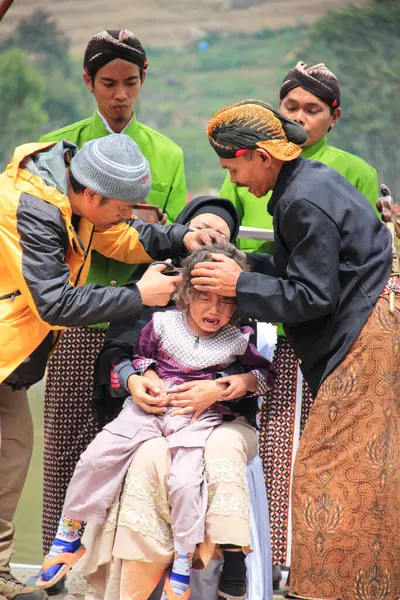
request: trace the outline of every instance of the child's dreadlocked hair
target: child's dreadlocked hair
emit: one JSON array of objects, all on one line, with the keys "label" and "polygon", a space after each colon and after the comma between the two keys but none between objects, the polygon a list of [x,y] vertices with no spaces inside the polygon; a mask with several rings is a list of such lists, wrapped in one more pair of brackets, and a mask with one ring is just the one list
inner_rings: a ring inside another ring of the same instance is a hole
[{"label": "child's dreadlocked hair", "polygon": [[[215,262],[210,254],[222,254],[232,259],[245,271],[249,270],[245,255],[230,244],[215,244],[217,245],[203,247],[192,252],[182,261],[181,266],[179,270],[182,276],[182,281],[178,286],[176,291],[175,298],[176,305],[182,310],[186,311],[190,297],[195,297],[200,293],[194,287],[191,282],[192,277],[191,273],[196,264],[203,262]],[[231,323],[236,323],[239,319],[239,315],[236,309],[231,319]]]}]

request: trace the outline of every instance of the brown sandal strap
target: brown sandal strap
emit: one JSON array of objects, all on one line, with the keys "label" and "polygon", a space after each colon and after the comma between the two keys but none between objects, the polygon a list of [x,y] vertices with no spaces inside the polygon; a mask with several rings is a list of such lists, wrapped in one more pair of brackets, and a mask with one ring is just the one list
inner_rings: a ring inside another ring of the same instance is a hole
[{"label": "brown sandal strap", "polygon": [[43,562],[42,567],[45,572],[51,567],[59,565],[63,566],[67,566],[71,567],[78,561],[77,557],[79,554],[79,558],[85,553],[86,549],[82,544],[79,549],[75,553],[66,552],[57,554],[50,557],[46,556]]}]

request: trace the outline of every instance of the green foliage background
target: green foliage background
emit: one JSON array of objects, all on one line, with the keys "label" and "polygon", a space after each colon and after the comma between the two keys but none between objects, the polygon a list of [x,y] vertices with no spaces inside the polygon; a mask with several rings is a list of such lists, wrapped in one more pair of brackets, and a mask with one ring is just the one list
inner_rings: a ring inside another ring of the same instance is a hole
[{"label": "green foliage background", "polygon": [[330,135],[330,142],[362,157],[375,166],[378,170],[381,182],[385,182],[392,187],[399,200],[400,190],[400,147],[399,143],[400,121],[397,103],[400,95],[400,0],[377,0],[361,7],[350,6],[338,12],[331,11],[313,27],[304,46],[303,54],[309,62],[317,62],[326,61],[330,68],[337,74],[342,87],[343,103],[343,115],[340,122]]},{"label": "green foliage background", "polygon": [[0,168],[3,169],[11,158],[15,146],[37,140],[41,134],[83,118],[92,110],[93,102],[84,92],[84,88],[77,62],[70,56],[68,39],[59,31],[47,12],[40,11],[21,22],[15,32],[0,44]]},{"label": "green foliage background", "polygon": [[[276,105],[279,87],[285,73],[299,58],[307,62],[325,62],[338,76],[342,86],[344,114],[340,123],[330,134],[331,143],[355,153],[364,158],[378,169],[381,180],[392,186],[395,193],[400,194],[400,176],[398,172],[400,153],[398,142],[400,123],[397,113],[397,100],[400,90],[400,0],[371,0],[370,3],[330,12],[310,29],[304,27],[277,31],[264,30],[254,35],[211,34],[205,39],[209,47],[201,53],[196,43],[182,50],[152,48],[145,41],[150,63],[148,75],[137,110],[139,119],[174,139],[184,149],[189,189],[194,194],[211,189],[218,189],[223,179],[216,157],[209,147],[205,134],[206,121],[217,109],[247,97],[261,98]],[[41,134],[88,116],[94,108],[94,101],[82,83],[81,57],[71,57],[68,38],[55,25],[47,13],[41,12],[21,23],[12,36],[0,45],[0,168],[5,167],[16,145],[37,139]]]}]

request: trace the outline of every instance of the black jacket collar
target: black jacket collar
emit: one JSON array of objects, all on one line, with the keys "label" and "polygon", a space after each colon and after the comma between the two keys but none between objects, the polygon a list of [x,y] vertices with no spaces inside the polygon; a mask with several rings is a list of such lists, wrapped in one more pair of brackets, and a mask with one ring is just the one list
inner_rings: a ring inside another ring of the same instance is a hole
[{"label": "black jacket collar", "polygon": [[291,161],[285,162],[282,166],[281,170],[279,174],[269,202],[267,206],[268,211],[273,217],[275,210],[276,206],[279,200],[285,192],[287,186],[305,162],[306,159],[303,159],[301,156]]}]

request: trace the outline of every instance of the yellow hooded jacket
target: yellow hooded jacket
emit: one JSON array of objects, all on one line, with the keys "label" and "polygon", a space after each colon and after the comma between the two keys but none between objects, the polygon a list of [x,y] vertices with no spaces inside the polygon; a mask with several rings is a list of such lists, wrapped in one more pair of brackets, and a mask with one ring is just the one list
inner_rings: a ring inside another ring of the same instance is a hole
[{"label": "yellow hooded jacket", "polygon": [[62,141],[57,143],[27,144],[16,148],[12,161],[0,176],[0,380],[16,387],[28,386],[43,377],[49,351],[54,343],[54,332],[70,326],[81,326],[109,320],[117,315],[120,319],[138,313],[142,308],[140,293],[135,285],[118,288],[108,287],[92,284],[82,287],[89,271],[91,248],[110,258],[131,264],[148,263],[155,259],[161,260],[179,255],[187,228],[180,225],[168,226],[148,225],[136,218],[115,226],[104,232],[95,233],[93,225],[82,217],[79,221],[78,231],[73,227],[71,206],[67,196],[66,171],[69,160],[78,150],[71,142]]}]

